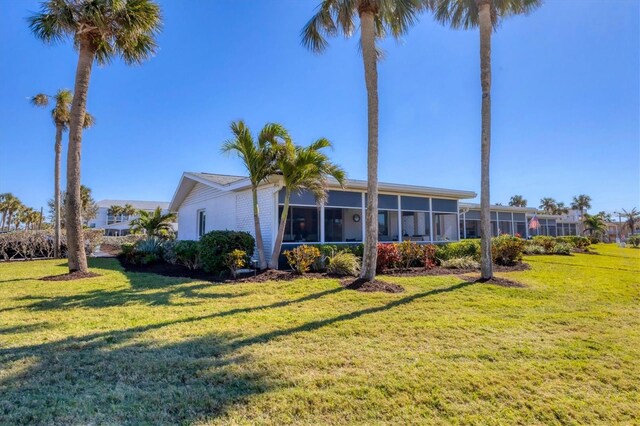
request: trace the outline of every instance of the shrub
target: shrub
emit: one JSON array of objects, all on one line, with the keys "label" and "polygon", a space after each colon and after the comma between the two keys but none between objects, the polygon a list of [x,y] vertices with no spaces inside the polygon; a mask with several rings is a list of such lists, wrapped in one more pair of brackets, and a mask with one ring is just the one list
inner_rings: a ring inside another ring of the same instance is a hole
[{"label": "shrub", "polygon": [[342,251],[334,254],[328,258],[327,267],[327,273],[340,276],[357,276],[360,270],[360,261],[356,255],[347,251]]},{"label": "shrub", "polygon": [[189,269],[196,269],[200,267],[200,245],[198,241],[182,240],[184,241],[178,241],[171,244],[172,245],[175,256],[176,263],[183,265]]},{"label": "shrub", "polygon": [[431,269],[436,266],[436,255],[437,247],[432,244],[428,244],[423,246],[423,266],[427,269]]},{"label": "shrub", "polygon": [[397,249],[397,245],[388,243],[378,243],[377,250],[377,259],[376,272],[381,273],[386,270],[391,269],[396,267],[400,261],[400,257]]},{"label": "shrub", "polygon": [[237,278],[237,270],[243,267],[247,264],[247,259],[248,257],[246,252],[238,249],[234,249],[233,251],[224,255],[224,262],[225,266],[229,269],[233,278]]},{"label": "shrub", "polygon": [[545,248],[540,245],[539,245],[532,242],[524,245],[523,252],[524,254],[533,255],[538,255],[545,254]]},{"label": "shrub", "polygon": [[469,256],[477,260],[480,260],[480,240],[476,239],[463,240],[463,241],[437,245],[435,257],[441,261]]},{"label": "shrub", "polygon": [[290,250],[285,251],[284,254],[290,266],[296,273],[301,274],[308,272],[311,266],[320,256],[320,252],[318,248],[314,246],[302,245]]},{"label": "shrub", "polygon": [[351,252],[352,253],[357,257],[362,258],[364,253],[364,244],[360,243],[359,244],[353,245],[349,245],[346,247],[347,251]]},{"label": "shrub", "polygon": [[534,244],[542,246],[544,249],[545,253],[549,254],[553,254],[554,253],[554,249],[556,242],[554,238],[555,237],[547,236],[535,236],[532,240]]},{"label": "shrub", "polygon": [[202,236],[199,242],[199,253],[201,266],[206,272],[213,273],[217,273],[221,272],[225,269],[224,256],[236,249],[245,251],[248,257],[253,256],[255,243],[254,238],[248,232],[224,231],[212,231]]},{"label": "shrub", "polygon": [[590,240],[586,237],[582,236],[562,236],[556,238],[556,242],[564,243],[569,244],[574,248],[583,250],[587,248],[591,244]]},{"label": "shrub", "polygon": [[494,263],[502,265],[512,265],[518,262],[522,259],[523,250],[525,243],[521,238],[505,234],[492,238],[492,255]]},{"label": "shrub", "polygon": [[443,261],[441,266],[445,268],[458,269],[479,269],[480,265],[478,261],[476,261],[473,257],[469,256],[463,256],[465,257],[455,258]]},{"label": "shrub", "polygon": [[316,246],[320,252],[320,256],[316,259],[311,267],[312,271],[321,272],[326,270],[327,263],[329,258],[339,251],[337,245],[322,244]]},{"label": "shrub", "polygon": [[138,241],[134,246],[133,262],[136,263],[147,264],[156,262],[162,258],[163,252],[163,243],[161,239],[157,237],[148,237]]},{"label": "shrub", "polygon": [[131,263],[135,263],[134,259],[135,251],[135,244],[133,243],[123,243],[121,246],[121,256],[127,261]]},{"label": "shrub", "polygon": [[418,243],[410,241],[404,241],[395,245],[399,257],[398,264],[401,268],[408,269],[412,266],[417,266],[417,264],[421,262],[424,256],[424,251]]},{"label": "shrub", "polygon": [[571,244],[564,242],[559,242],[555,244],[554,249],[554,254],[565,255],[571,255],[572,250],[573,246]]},{"label": "shrub", "polygon": [[640,247],[640,235],[632,235],[627,238],[627,242],[636,248]]}]

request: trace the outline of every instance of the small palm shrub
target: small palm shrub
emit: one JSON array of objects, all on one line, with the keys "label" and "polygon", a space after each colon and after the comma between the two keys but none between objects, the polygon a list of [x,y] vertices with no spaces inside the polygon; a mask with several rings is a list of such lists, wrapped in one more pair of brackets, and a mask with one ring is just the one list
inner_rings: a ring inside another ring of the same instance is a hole
[{"label": "small palm shrub", "polygon": [[563,242],[557,242],[554,247],[554,254],[563,255],[571,255],[571,254],[573,247],[571,244]]},{"label": "small palm shrub", "polygon": [[335,245],[326,244],[316,245],[321,255],[316,259],[310,269],[316,272],[322,272],[326,270],[328,259],[336,253],[338,252],[338,247]]},{"label": "small palm shrub", "polygon": [[360,261],[356,255],[347,251],[342,251],[336,253],[328,258],[326,269],[329,274],[341,276],[358,276],[360,269]]},{"label": "small palm shrub", "polygon": [[231,273],[232,277],[235,279],[237,276],[237,271],[245,266],[247,262],[248,257],[245,251],[237,249],[236,249],[224,255],[224,263]]},{"label": "small palm shrub", "polygon": [[162,240],[160,238],[153,236],[154,237],[149,237],[139,240],[134,246],[134,263],[140,263],[144,265],[156,262],[162,258],[163,248]]},{"label": "small palm shrub", "polygon": [[398,266],[404,269],[408,269],[413,266],[417,266],[418,264],[422,262],[424,256],[424,252],[422,248],[418,243],[410,241],[404,241],[398,244],[395,244],[399,258],[398,262]]},{"label": "small palm shrub", "polygon": [[640,247],[640,235],[632,235],[627,238],[627,242],[631,245],[636,248]]},{"label": "small palm shrub", "polygon": [[302,274],[306,273],[320,256],[320,252],[318,248],[314,246],[302,245],[290,250],[285,251],[284,254],[290,267],[292,268],[295,273]]},{"label": "small palm shrub", "polygon": [[479,260],[480,258],[480,239],[469,239],[463,241],[437,245],[436,254],[436,258],[442,261],[455,258],[459,258],[467,256],[473,257],[474,259]]},{"label": "small palm shrub", "polygon": [[521,238],[505,234],[504,234],[492,239],[492,255],[494,263],[501,265],[512,265],[520,261],[521,261],[525,243]]},{"label": "small palm shrub", "polygon": [[441,266],[445,268],[456,269],[479,269],[480,265],[478,261],[476,261],[473,257],[469,256],[466,256],[458,258],[453,258],[442,262]]},{"label": "small palm shrub", "polygon": [[395,268],[399,264],[400,260],[400,256],[398,252],[397,245],[388,243],[379,243],[377,247],[377,260],[376,269],[377,273],[381,273],[387,270]]},{"label": "small palm shrub", "polygon": [[254,253],[255,242],[252,235],[246,232],[228,231],[213,231],[206,234],[201,237],[199,243],[199,256],[202,267],[206,272],[213,273],[220,273],[226,269],[224,256],[236,249],[244,251],[250,258]]}]

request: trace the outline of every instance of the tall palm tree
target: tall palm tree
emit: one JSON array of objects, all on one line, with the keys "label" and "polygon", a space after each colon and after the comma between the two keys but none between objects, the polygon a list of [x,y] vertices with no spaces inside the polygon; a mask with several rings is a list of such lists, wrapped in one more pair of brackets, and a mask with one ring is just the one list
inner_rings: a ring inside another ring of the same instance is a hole
[{"label": "tall palm tree", "polygon": [[0,224],[0,231],[4,230],[5,224],[7,220],[9,209],[11,202],[11,197],[16,198],[10,193],[0,193],[0,212],[2,216]]},{"label": "tall palm tree", "polygon": [[328,45],[325,36],[335,36],[341,33],[346,37],[350,37],[356,30],[355,18],[358,17],[360,22],[360,45],[362,52],[367,98],[368,124],[367,175],[367,187],[368,197],[367,201],[365,246],[361,271],[361,277],[371,281],[375,276],[377,257],[378,225],[378,81],[377,62],[379,53],[376,47],[376,39],[384,38],[388,33],[397,38],[404,34],[416,20],[418,13],[423,9],[423,0],[321,0],[317,12],[304,27],[301,34],[303,44],[312,51],[319,53],[325,50]]},{"label": "tall palm tree", "polygon": [[491,128],[491,43],[492,33],[498,26],[503,18],[511,15],[528,13],[539,6],[542,0],[425,0],[426,4],[433,8],[436,19],[455,28],[462,28],[466,29],[479,27],[480,45],[480,79],[482,92],[481,115],[481,249],[481,279],[487,280],[493,277],[491,248],[490,189],[490,162]]},{"label": "tall palm tree", "polygon": [[[54,149],[55,154],[54,167],[54,207],[53,211],[54,217],[54,257],[59,257],[60,253],[61,215],[60,184],[61,153],[62,151],[62,135],[68,129],[70,121],[71,105],[73,96],[71,91],[66,89],[61,89],[54,95],[49,95],[42,93],[37,94],[31,98],[32,104],[39,107],[44,107],[49,105],[50,101],[54,101],[54,107],[51,112],[52,118],[56,129]],[[83,128],[86,129],[93,126],[95,122],[94,117],[87,112],[84,117],[84,121]]]},{"label": "tall palm tree", "polygon": [[574,196],[571,204],[571,208],[575,210],[579,210],[582,217],[587,210],[591,208],[591,202],[592,200],[590,196],[584,194],[580,194],[582,195]]},{"label": "tall palm tree", "polygon": [[247,171],[251,182],[255,235],[259,261],[259,268],[262,270],[267,268],[267,262],[265,254],[260,222],[258,200],[258,186],[267,180],[269,176],[274,173],[274,151],[271,146],[275,143],[289,139],[288,131],[282,125],[275,123],[269,123],[265,125],[259,134],[257,140],[253,138],[249,129],[241,119],[240,121],[231,123],[233,138],[225,142],[221,149],[223,153],[234,153],[242,160]]},{"label": "tall palm tree", "polygon": [[515,195],[511,197],[509,202],[509,206],[522,207],[527,207],[527,200],[522,197],[524,196],[520,195]]},{"label": "tall palm tree", "polygon": [[4,229],[6,222],[7,230],[10,230],[11,225],[16,223],[12,220],[17,216],[24,206],[20,200],[15,196],[11,193],[4,193],[3,196],[2,208],[3,207],[2,229]]},{"label": "tall palm tree", "polygon": [[632,236],[640,223],[640,211],[635,207],[628,211],[623,208],[620,215],[626,218],[625,225],[629,231]]},{"label": "tall palm tree", "polygon": [[72,39],[79,52],[69,124],[69,143],[67,161],[67,193],[66,212],[67,246],[69,271],[88,271],[81,218],[80,165],[82,130],[85,122],[86,104],[91,73],[93,63],[108,64],[115,56],[119,56],[128,64],[137,64],[152,56],[156,49],[155,36],[160,29],[161,19],[159,6],[151,0],[48,0],[43,2],[40,12],[29,18],[30,28],[36,37],[48,43],[59,41],[65,39]]},{"label": "tall palm tree", "polygon": [[343,169],[329,160],[328,156],[320,150],[332,147],[331,143],[325,138],[318,139],[306,147],[296,146],[289,137],[281,143],[273,142],[272,145],[275,152],[275,165],[278,173],[282,175],[285,191],[284,203],[270,264],[271,268],[277,268],[287,218],[291,193],[307,190],[314,194],[318,203],[322,203],[326,198],[327,177],[333,177],[342,186],[346,175]]},{"label": "tall palm tree", "polygon": [[147,236],[168,237],[173,231],[171,223],[175,221],[176,217],[176,213],[163,213],[161,208],[159,206],[152,212],[141,210],[139,212],[139,217],[131,221],[131,231],[134,233],[140,233],[144,232]]},{"label": "tall palm tree", "polygon": [[608,230],[603,218],[599,215],[590,215],[585,213],[582,219],[583,224],[584,228],[584,233],[589,233],[590,236],[594,236],[598,237]]},{"label": "tall palm tree", "polygon": [[545,197],[540,200],[540,203],[539,208],[543,210],[544,212],[549,214],[553,214],[553,213],[557,207],[557,203],[558,204],[556,200],[550,197]]}]

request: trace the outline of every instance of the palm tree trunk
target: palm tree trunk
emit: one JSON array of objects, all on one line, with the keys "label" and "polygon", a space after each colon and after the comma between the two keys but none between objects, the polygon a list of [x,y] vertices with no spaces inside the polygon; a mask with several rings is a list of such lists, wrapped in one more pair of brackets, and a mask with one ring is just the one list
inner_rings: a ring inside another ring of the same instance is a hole
[{"label": "palm tree trunk", "polygon": [[54,257],[57,258],[60,256],[60,235],[61,231],[60,216],[60,177],[61,157],[63,126],[57,123],[56,128],[55,153],[54,176]]},{"label": "palm tree trunk", "polygon": [[491,0],[477,0],[479,11],[480,53],[482,100],[481,149],[481,279],[486,280],[492,278],[491,230],[490,211],[490,155],[491,133],[491,100],[490,96],[491,86],[491,39],[492,25],[490,13],[491,7]]},{"label": "palm tree trunk", "polygon": [[270,266],[273,269],[277,269],[280,255],[280,252],[283,240],[288,212],[290,197],[290,190],[286,187],[285,196],[283,210],[280,221],[272,255]]},{"label": "palm tree trunk", "polygon": [[86,40],[81,40],[78,64],[77,66],[73,99],[71,107],[67,164],[67,187],[65,205],[65,225],[67,233],[67,251],[69,271],[88,272],[88,267],[84,244],[82,220],[81,182],[80,178],[81,164],[81,152],[82,132],[86,110],[86,102],[92,66],[95,55],[95,51]]},{"label": "palm tree trunk", "polygon": [[262,270],[266,269],[267,265],[264,250],[262,233],[261,232],[259,213],[258,198],[257,187],[253,186],[252,188],[253,206],[253,211],[255,231],[256,244],[258,252],[259,264],[259,269]]},{"label": "palm tree trunk", "polygon": [[367,174],[367,189],[368,195],[366,213],[366,231],[361,278],[370,281],[375,278],[377,258],[378,228],[378,120],[377,54],[375,44],[374,13],[370,10],[361,10],[360,14],[361,28],[361,40],[367,96],[368,126]]}]

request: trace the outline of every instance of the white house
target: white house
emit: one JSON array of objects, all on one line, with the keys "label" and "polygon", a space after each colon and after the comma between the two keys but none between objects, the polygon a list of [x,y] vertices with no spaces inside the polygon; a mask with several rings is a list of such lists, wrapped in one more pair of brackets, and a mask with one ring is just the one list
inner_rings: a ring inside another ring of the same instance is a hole
[{"label": "white house", "polygon": [[[392,242],[407,240],[425,242],[455,241],[459,239],[459,199],[475,198],[475,192],[410,185],[379,183],[379,240]],[[254,234],[253,208],[250,182],[248,177],[188,172],[182,175],[180,182],[169,206],[169,210],[178,213],[179,239],[196,240],[205,233],[214,230],[229,230],[244,231]],[[302,244],[350,244],[363,242],[365,231],[366,181],[356,180],[347,180],[343,189],[331,179],[328,189],[328,198],[322,205],[318,205],[313,194],[306,192],[292,194],[283,245],[283,249]],[[275,175],[259,187],[258,204],[265,250],[269,252],[273,249],[279,218],[283,208],[284,194],[282,177]]]},{"label": "white house", "polygon": [[[111,215],[109,211],[111,206],[117,206],[122,207],[128,204],[137,210],[153,211],[158,207],[162,208],[163,214],[169,213],[169,203],[161,201],[122,200],[102,200],[96,203],[98,207],[97,216],[88,222],[89,228],[100,228],[105,230],[105,235],[112,236],[118,236],[127,235],[130,231],[130,222],[139,216],[138,214],[130,215]],[[172,224],[174,231],[177,231],[177,224]]]}]

